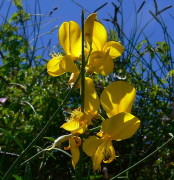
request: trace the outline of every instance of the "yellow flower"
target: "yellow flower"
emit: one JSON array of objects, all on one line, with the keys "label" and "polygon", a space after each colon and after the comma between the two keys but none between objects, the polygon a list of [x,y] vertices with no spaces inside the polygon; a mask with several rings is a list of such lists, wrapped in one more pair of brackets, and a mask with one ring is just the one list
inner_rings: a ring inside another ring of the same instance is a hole
[{"label": "yellow flower", "polygon": [[79,160],[80,156],[80,152],[78,147],[81,146],[81,141],[80,137],[72,135],[69,139],[69,146],[63,149],[68,150],[70,149],[72,157],[72,164],[74,168],[75,168],[75,167]]},{"label": "yellow flower", "polygon": [[87,155],[92,157],[93,161],[93,168],[94,170],[98,170],[100,169],[100,165],[102,161],[105,163],[109,163],[115,159],[116,158],[115,151],[112,144],[112,140],[114,140],[118,141],[130,138],[138,129],[140,125],[140,120],[136,117],[130,113],[133,103],[135,96],[135,89],[129,84],[123,81],[120,81],[112,83],[105,88],[101,95],[101,96],[100,100],[103,108],[106,112],[109,117],[109,119],[107,119],[102,122],[101,129],[101,133],[99,133],[100,138],[96,137],[97,136],[92,136],[85,140],[83,144],[83,150]]},{"label": "yellow flower", "polygon": [[59,76],[65,73],[66,72],[71,72],[73,73],[78,72],[78,69],[74,63],[71,56],[70,55],[66,55],[64,56],[57,54],[59,55],[54,55],[54,57],[48,62],[47,67],[47,71],[49,75],[54,76]]},{"label": "yellow flower", "polygon": [[47,73],[53,76],[58,76],[65,73],[66,72],[71,72],[73,73],[78,72],[78,69],[74,63],[75,60],[78,60],[81,55],[81,31],[80,27],[77,22],[71,21],[70,22],[66,22],[62,23],[59,29],[58,34],[59,39],[60,43],[66,54],[65,56],[58,55],[54,55],[52,59],[48,62],[47,67]]},{"label": "yellow flower", "polygon": [[[85,27],[88,31],[87,30],[88,33],[87,34],[91,36],[85,38],[88,39],[88,44],[89,42],[88,49],[90,46],[91,41],[92,43],[92,52],[89,61],[87,65],[87,70],[92,72],[101,74],[105,76],[112,72],[114,67],[114,64],[113,59],[119,57],[123,53],[124,49],[122,45],[118,42],[112,41],[107,42],[107,32],[104,26],[100,23],[96,21],[91,21],[95,18],[92,16],[91,18],[89,15],[89,23],[86,19]],[[89,25],[91,25],[90,28],[89,30]]]},{"label": "yellow flower", "polygon": [[97,115],[100,104],[98,96],[96,92],[95,87],[93,80],[88,77],[86,77],[85,80],[85,91],[84,108],[84,112],[81,112],[79,108],[73,111],[69,121],[63,124],[61,127],[68,131],[69,131],[74,134],[81,134],[85,132],[88,126],[92,124],[92,119]]},{"label": "yellow flower", "polygon": [[81,134],[85,132],[88,126],[88,125],[92,124],[92,120],[93,116],[92,115],[87,113],[88,112],[81,112],[79,107],[79,109],[74,110],[72,113],[70,118],[68,122],[64,123],[61,127],[68,131],[69,131],[74,134]]},{"label": "yellow flower", "polygon": [[[121,56],[124,50],[123,46],[118,42],[112,41],[107,42],[107,33],[105,27],[99,22],[95,21],[96,13],[93,13],[87,17],[84,28],[86,45],[89,50],[92,46],[92,52],[87,65],[86,69],[91,72],[99,73],[106,76],[113,71],[114,65],[113,59],[117,57]],[[65,56],[59,55],[53,55],[53,58],[48,62],[47,67],[47,71],[49,75],[55,76],[59,76],[67,72],[77,73],[79,71],[74,61],[81,59],[82,41],[82,35],[80,27],[75,21],[66,22],[62,23],[59,29],[58,34],[60,44],[64,50],[66,55]],[[86,55],[88,50],[84,46],[85,50]]]},{"label": "yellow flower", "polygon": [[[77,67],[74,62],[75,60],[79,60],[81,58],[82,44],[82,35],[80,27],[75,21],[71,21],[69,22],[63,22],[60,27],[58,32],[58,36],[60,44],[65,52],[66,55],[65,56],[57,55],[53,55],[53,58],[48,62],[47,67],[47,73],[53,76],[59,76],[67,72],[78,73],[79,71]],[[89,33],[91,24],[93,24],[96,16],[95,12],[94,14],[89,15],[90,18],[87,18],[87,22],[85,36],[90,41],[92,35]]]}]

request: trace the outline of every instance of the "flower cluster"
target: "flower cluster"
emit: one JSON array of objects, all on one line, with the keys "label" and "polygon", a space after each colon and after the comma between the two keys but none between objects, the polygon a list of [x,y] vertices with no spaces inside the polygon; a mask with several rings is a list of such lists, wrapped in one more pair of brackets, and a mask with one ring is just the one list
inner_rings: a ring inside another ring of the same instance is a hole
[{"label": "flower cluster", "polygon": [[[82,52],[84,52],[85,62],[85,75],[90,73],[90,77],[84,77],[84,108],[80,107],[72,111],[71,115],[68,121],[64,123],[61,127],[70,132],[70,134],[59,137],[54,143],[51,149],[59,145],[63,142],[68,140],[70,145],[64,149],[66,150],[70,150],[72,155],[72,165],[75,166],[79,160],[80,156],[79,148],[82,144],[82,148],[85,153],[93,159],[93,170],[99,170],[102,162],[109,163],[116,158],[115,150],[112,144],[112,140],[119,141],[130,138],[138,129],[140,125],[140,120],[131,113],[132,106],[135,98],[136,92],[135,88],[130,84],[124,81],[119,81],[113,82],[106,87],[104,89],[99,98],[96,91],[94,82],[91,77],[93,73],[106,76],[113,71],[114,65],[114,59],[118,57],[123,53],[124,49],[120,42],[108,41],[106,29],[100,22],[96,21],[96,12],[88,16],[84,24],[84,33],[83,35],[79,25],[75,21],[63,22],[59,29],[58,35],[60,44],[65,52],[65,55],[57,54],[52,56],[52,58],[47,65],[47,72],[52,76],[59,76],[67,72],[72,73],[70,78],[69,83],[74,83],[80,73],[81,69],[80,70],[83,55]],[[96,132],[96,136],[92,136],[88,133],[89,137],[82,142],[81,135],[87,131],[89,125],[92,125],[94,120],[101,118],[102,120],[100,132]],[[99,113],[99,108],[103,108],[109,118],[103,119]],[[82,47],[82,39],[84,39],[85,47]],[[83,85],[79,83],[79,88]]]}]

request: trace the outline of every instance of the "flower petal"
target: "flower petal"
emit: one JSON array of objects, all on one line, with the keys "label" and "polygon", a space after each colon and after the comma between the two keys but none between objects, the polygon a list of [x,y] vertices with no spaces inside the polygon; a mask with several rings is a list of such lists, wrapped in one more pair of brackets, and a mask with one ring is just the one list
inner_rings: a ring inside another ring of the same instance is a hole
[{"label": "flower petal", "polygon": [[102,130],[105,134],[105,136],[112,139],[113,140],[121,140],[130,138],[131,136],[135,134],[138,129],[140,125],[140,120],[136,117],[129,113],[123,112],[122,112],[102,122]]},{"label": "flower petal", "polygon": [[71,55],[75,57],[79,57],[81,53],[81,31],[80,27],[77,22],[71,21],[70,22],[66,22],[62,23],[59,29],[59,30],[58,34],[60,43],[67,55]]},{"label": "flower petal", "polygon": [[90,136],[89,138],[85,140],[82,147],[84,152],[89,156],[91,156],[93,159],[93,169],[96,170],[100,170],[100,165],[102,161],[105,163],[109,163],[115,159],[115,151],[112,145],[112,144],[111,140],[105,139],[100,139],[95,136]]},{"label": "flower petal", "polygon": [[92,155],[93,157],[98,147],[102,142],[103,141],[95,136],[91,136],[85,140],[82,146],[83,150],[87,155],[92,157]]},{"label": "flower petal", "polygon": [[75,140],[72,136],[69,140],[70,145],[70,149],[72,157],[72,164],[75,169],[75,165],[78,163],[80,156],[80,152]]},{"label": "flower petal", "polygon": [[95,51],[102,51],[102,50],[104,46],[107,41],[107,32],[104,26],[100,23],[96,21],[94,22],[93,31],[93,37],[92,50]]},{"label": "flower petal", "polygon": [[90,58],[89,61],[88,65],[86,67],[87,70],[98,74],[102,74],[102,75],[106,76],[113,71],[114,65],[113,59],[109,55],[109,50],[105,53],[104,53],[100,51],[95,51],[92,53]]},{"label": "flower petal", "polygon": [[123,54],[124,48],[119,42],[111,41],[110,41],[106,43],[103,49],[104,52],[105,50],[105,52],[109,49],[110,49],[110,53],[109,54],[113,59],[118,57],[121,56],[122,52]]},{"label": "flower petal", "polygon": [[90,44],[92,43],[93,31],[94,22],[96,17],[96,13],[91,13],[93,14],[90,14],[87,18],[85,22],[84,29],[85,33],[85,37],[86,41]]},{"label": "flower petal", "polygon": [[100,170],[101,168],[101,162],[104,160],[105,146],[107,142],[108,141],[104,140],[103,141],[98,147],[93,158],[93,170],[95,171],[96,170]]},{"label": "flower petal", "polygon": [[115,151],[112,145],[112,141],[107,139],[102,139],[101,138],[102,142],[98,147],[93,158],[93,169],[96,170],[100,170],[101,166],[100,168],[100,165],[103,160],[104,163],[108,163],[112,162],[115,158],[116,157],[115,155]]},{"label": "flower petal", "polygon": [[87,112],[91,114],[96,115],[98,111],[100,104],[99,98],[96,91],[94,83],[92,79],[88,77],[86,77],[85,80],[85,97],[84,102],[85,112]]},{"label": "flower petal", "polygon": [[74,134],[81,134],[85,132],[88,127],[88,125],[92,124],[92,118],[95,116],[86,112],[82,112],[78,109],[77,109],[73,111],[71,115],[70,120],[62,125],[61,127],[68,131],[69,131]]},{"label": "flower petal", "polygon": [[77,67],[74,63],[71,56],[67,55],[63,56],[58,56],[54,57],[48,62],[47,67],[47,71],[49,75],[54,76],[59,76],[65,73],[66,72],[78,72],[78,68]]},{"label": "flower petal", "polygon": [[73,60],[72,56],[66,55],[64,57],[63,55],[62,63],[64,68],[66,72],[70,72],[74,73],[79,71]]},{"label": "flower petal", "polygon": [[74,134],[82,134],[87,130],[88,126],[88,125],[89,124],[85,123],[83,124],[77,129],[71,132]]},{"label": "flower petal", "polygon": [[112,144],[112,141],[108,141],[107,145],[106,143],[105,155],[104,153],[105,159],[102,161],[105,163],[109,163],[113,161],[116,157],[115,152],[115,150]]},{"label": "flower petal", "polygon": [[62,58],[64,57],[59,56],[61,57],[53,57],[47,64],[47,71],[49,75],[54,76],[60,76],[60,75],[65,73],[64,66],[63,68],[62,62]]},{"label": "flower petal", "polygon": [[71,120],[67,122],[62,125],[61,128],[62,128],[66,130],[71,132],[76,130],[80,127],[80,123],[81,122],[77,121],[73,120],[75,121]]},{"label": "flower petal", "polygon": [[103,91],[100,98],[101,104],[104,109],[109,117],[111,117],[121,112],[131,112],[131,109],[135,98],[136,92],[135,88],[133,86],[126,82],[122,81],[116,81],[118,82],[114,82],[107,86]]}]

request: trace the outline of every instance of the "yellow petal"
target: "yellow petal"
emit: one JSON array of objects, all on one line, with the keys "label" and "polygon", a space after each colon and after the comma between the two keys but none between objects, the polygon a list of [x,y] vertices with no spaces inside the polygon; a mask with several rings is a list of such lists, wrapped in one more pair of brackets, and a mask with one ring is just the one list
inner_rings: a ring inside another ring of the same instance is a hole
[{"label": "yellow petal", "polygon": [[76,110],[72,111],[71,116],[68,122],[64,123],[61,127],[68,131],[74,131],[80,128],[82,120],[83,122],[84,120],[84,113],[83,113],[78,109],[74,109]]},{"label": "yellow petal", "polygon": [[93,169],[96,170],[100,170],[101,166],[100,165],[102,161],[105,163],[109,163],[115,159],[115,151],[112,145],[112,144],[111,140],[106,139],[102,139],[101,138],[102,142],[98,147],[93,158]]},{"label": "yellow petal", "polygon": [[71,132],[77,130],[80,126],[80,122],[78,121],[69,121],[65,123],[60,127],[66,130]]},{"label": "yellow petal", "polygon": [[47,64],[47,71],[49,75],[54,76],[60,76],[60,75],[65,73],[65,72],[62,62],[63,57],[61,56],[57,56],[59,57],[55,57],[50,60]]},{"label": "yellow petal", "polygon": [[104,26],[100,23],[96,21],[94,22],[93,31],[93,37],[92,50],[95,51],[102,51],[102,50],[104,46],[107,41],[107,32]]},{"label": "yellow petal", "polygon": [[61,127],[68,131],[69,131],[73,134],[83,134],[87,129],[89,124],[85,123],[81,123],[76,121],[68,121],[68,122],[63,124]]},{"label": "yellow petal", "polygon": [[82,134],[87,130],[88,126],[89,125],[85,123],[83,124],[78,128],[76,130],[72,131],[72,134],[76,134],[77,135],[78,134]]},{"label": "yellow petal", "polygon": [[90,114],[86,113],[88,112],[83,112],[83,113],[78,109],[77,109],[73,111],[69,121],[63,124],[61,127],[68,131],[72,132],[74,134],[81,134],[85,132],[88,126],[89,125],[93,123],[91,122],[94,115]]},{"label": "yellow petal", "polygon": [[69,36],[70,32],[69,34],[69,22],[63,22],[60,27],[58,33],[58,35],[60,43],[64,50],[67,55],[70,55],[70,50],[69,46],[70,48]]},{"label": "yellow petal", "polygon": [[69,139],[70,145],[70,149],[72,157],[72,164],[75,169],[75,165],[78,163],[80,156],[80,152],[78,147],[74,138],[73,137]]},{"label": "yellow petal", "polygon": [[84,102],[85,112],[89,112],[88,113],[96,115],[98,111],[100,104],[99,98],[96,91],[94,83],[92,79],[88,77],[86,77],[85,80],[85,97]]},{"label": "yellow petal", "polygon": [[116,157],[115,152],[115,150],[112,144],[112,141],[108,141],[107,146],[106,144],[105,155],[104,153],[105,159],[102,161],[105,163],[109,163],[113,161]]},{"label": "yellow petal", "polygon": [[74,63],[71,56],[67,55],[65,56],[58,56],[54,57],[48,62],[47,66],[47,70],[48,74],[50,74],[52,76],[59,76],[65,73],[66,72],[78,72],[78,69]]},{"label": "yellow petal", "polygon": [[70,22],[66,22],[62,23],[59,29],[59,30],[58,34],[60,43],[67,55],[70,55],[75,57],[79,57],[81,53],[81,31],[80,27],[77,22],[71,21]]},{"label": "yellow petal", "polygon": [[76,65],[74,64],[72,56],[67,55],[63,56],[62,62],[63,61],[62,63],[64,68],[66,72],[73,72],[71,73],[79,72],[79,71]]},{"label": "yellow petal", "polygon": [[91,136],[85,140],[82,146],[83,150],[87,155],[92,157],[92,155],[93,157],[98,147],[102,142],[103,141],[95,136]]},{"label": "yellow petal", "polygon": [[100,51],[94,51],[91,55],[90,60],[89,58],[89,62],[86,68],[87,68],[87,70],[98,74],[102,74],[102,75],[106,76],[113,71],[114,65],[113,59],[109,55],[109,50],[105,53],[104,53]]},{"label": "yellow petal", "polygon": [[84,29],[85,35],[85,39],[90,45],[92,43],[93,31],[94,22],[96,17],[96,13],[91,13],[93,14],[90,14],[87,18],[85,22]]},{"label": "yellow petal", "polygon": [[109,48],[110,50],[109,54],[113,59],[118,57],[121,56],[122,52],[123,54],[124,48],[119,42],[111,41],[110,41],[106,43],[103,49],[103,51],[105,51],[106,52]]},{"label": "yellow petal", "polygon": [[104,109],[109,117],[111,117],[121,112],[131,112],[131,109],[135,98],[136,92],[135,88],[133,86],[126,82],[122,81],[116,81],[118,82],[114,82],[107,86],[103,91],[100,98],[101,104]]},{"label": "yellow petal", "polygon": [[105,163],[109,163],[115,159],[115,151],[112,145],[112,144],[111,140],[105,139],[100,139],[95,136],[90,136],[89,138],[85,140],[82,147],[84,152],[89,156],[91,156],[93,160],[93,169],[96,170],[100,170],[100,165],[102,161]]},{"label": "yellow petal", "polygon": [[135,134],[138,129],[140,125],[140,120],[136,117],[129,113],[123,112],[122,112],[102,122],[102,130],[105,134],[105,136],[112,139],[113,140],[121,140],[130,138],[131,136]]}]

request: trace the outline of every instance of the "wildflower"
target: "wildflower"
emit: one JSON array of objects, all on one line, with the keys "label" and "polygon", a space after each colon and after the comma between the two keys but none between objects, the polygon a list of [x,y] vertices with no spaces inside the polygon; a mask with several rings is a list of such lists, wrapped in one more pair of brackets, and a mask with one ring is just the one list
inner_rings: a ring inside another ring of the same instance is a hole
[{"label": "wildflower", "polygon": [[87,45],[88,47],[92,46],[92,52],[87,65],[87,69],[88,71],[101,74],[105,76],[112,72],[114,67],[114,64],[113,59],[117,58],[118,57],[123,53],[124,49],[122,45],[118,42],[112,41],[108,41],[107,43],[107,32],[104,26],[100,23],[96,21],[92,21],[94,20],[94,17],[93,16],[89,16],[85,24],[85,31],[87,35],[85,36],[88,41]]},{"label": "wildflower", "polygon": [[[79,60],[81,57],[82,45],[82,35],[80,27],[75,21],[72,21],[68,22],[63,22],[60,27],[58,33],[60,44],[65,52],[66,55],[65,56],[59,55],[61,54],[53,55],[53,58],[48,62],[47,67],[47,73],[53,76],[61,76],[59,75],[66,73],[64,72],[78,73],[79,71],[74,61]],[[96,14],[92,14],[93,19],[90,19],[90,22],[95,20],[95,18]],[[85,26],[85,27],[89,29],[90,24]]]},{"label": "wildflower", "polygon": [[47,71],[49,75],[54,76],[59,76],[67,72],[73,72],[71,73],[78,72],[78,69],[74,63],[71,56],[69,55],[61,56],[63,55],[57,54],[59,55],[54,55],[52,59],[48,62],[47,67]]},{"label": "wildflower", "polygon": [[63,149],[68,150],[72,151],[71,152],[72,158],[72,164],[74,168],[75,168],[75,167],[78,162],[80,158],[80,155],[79,146],[81,146],[81,138],[77,136],[72,135],[69,139],[69,146]]},{"label": "wildflower", "polygon": [[73,73],[78,72],[78,69],[74,62],[76,60],[80,57],[81,53],[81,31],[80,27],[77,22],[71,21],[69,22],[63,22],[60,27],[58,33],[58,35],[60,43],[66,54],[65,56],[59,55],[53,55],[53,58],[48,62],[47,67],[47,73],[53,76],[58,76],[65,73],[66,72],[71,72]]},{"label": "wildflower", "polygon": [[[92,48],[92,52],[90,55],[89,60],[87,64],[86,69],[90,72],[98,73],[106,76],[113,71],[114,65],[113,59],[119,57],[123,53],[124,49],[122,45],[118,42],[112,41],[107,42],[107,33],[105,27],[99,22],[95,21],[96,13],[93,13],[88,16],[85,22],[84,31],[86,45],[85,49],[85,53],[86,57]],[[81,46],[82,36],[80,26],[74,20],[69,22],[65,22],[60,26],[58,35],[60,43],[65,52],[65,56],[58,54],[54,54],[51,60],[48,62],[47,67],[48,74],[55,76],[59,76],[65,72],[78,73],[79,71],[74,61],[80,60],[81,56],[82,47]]]},{"label": "wildflower", "polygon": [[101,96],[100,100],[103,108],[106,112],[109,118],[103,121],[101,127],[101,132],[98,134],[99,138],[95,136],[92,136],[85,140],[83,144],[83,150],[88,156],[92,157],[93,163],[93,169],[95,170],[99,170],[101,162],[108,163],[112,162],[116,157],[114,148],[112,144],[112,140],[120,141],[126,139],[130,138],[138,129],[140,124],[140,120],[136,117],[130,113],[133,103],[135,96],[135,89],[129,84],[123,81],[120,81],[112,83],[110,85],[105,88],[101,95]]},{"label": "wildflower", "polygon": [[[64,123],[61,127],[65,129],[66,130],[71,132],[71,136],[69,138],[68,136],[69,141],[69,145],[67,149],[66,147],[65,150],[69,150],[70,149],[72,156],[72,164],[75,168],[75,166],[79,160],[80,155],[79,148],[78,148],[81,144],[81,140],[79,136],[78,138],[78,134],[81,134],[85,132],[88,127],[88,125],[92,124],[92,119],[97,115],[100,103],[99,104],[99,99],[94,86],[93,80],[88,77],[86,77],[85,80],[85,86],[87,87],[85,90],[84,108],[84,112],[81,112],[80,108],[77,109],[73,111],[70,118],[68,122]],[[67,138],[66,136],[64,140],[67,140]]]},{"label": "wildflower", "polygon": [[85,80],[85,91],[84,108],[84,112],[81,112],[80,108],[77,109],[73,111],[70,118],[68,122],[64,123],[61,127],[68,131],[72,132],[74,134],[81,134],[85,132],[88,126],[92,124],[92,119],[97,115],[100,103],[99,100],[98,96],[96,92],[93,80],[88,77],[86,77]]}]

